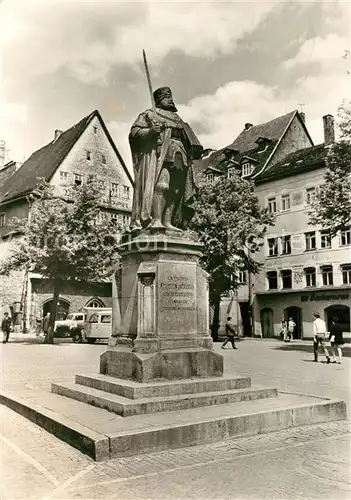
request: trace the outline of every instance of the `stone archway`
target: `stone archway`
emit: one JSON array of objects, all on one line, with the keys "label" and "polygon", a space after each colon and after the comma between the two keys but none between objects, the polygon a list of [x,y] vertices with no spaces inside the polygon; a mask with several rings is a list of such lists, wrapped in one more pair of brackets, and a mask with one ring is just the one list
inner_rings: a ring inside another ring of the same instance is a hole
[{"label": "stone archway", "polygon": [[[70,303],[68,300],[61,298],[60,297],[58,303],[57,307],[56,320],[61,320],[65,319],[68,313],[69,313]],[[47,313],[51,312],[52,304],[52,299],[50,299],[44,302],[42,307],[43,317],[45,317]]]},{"label": "stone archway", "polygon": [[351,332],[350,323],[350,307],[346,305],[338,304],[334,304],[329,306],[324,309],[325,316],[325,320],[327,325],[328,330],[330,330],[331,325],[333,317],[337,317],[343,332]]}]

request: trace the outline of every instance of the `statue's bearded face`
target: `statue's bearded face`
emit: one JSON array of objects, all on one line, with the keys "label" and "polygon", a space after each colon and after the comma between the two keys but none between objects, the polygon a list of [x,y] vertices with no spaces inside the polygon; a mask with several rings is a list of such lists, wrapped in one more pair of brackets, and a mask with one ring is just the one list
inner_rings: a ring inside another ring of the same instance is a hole
[{"label": "statue's bearded face", "polygon": [[177,109],[174,102],[172,97],[171,96],[167,96],[162,98],[157,105],[159,108],[175,112],[177,111]]}]

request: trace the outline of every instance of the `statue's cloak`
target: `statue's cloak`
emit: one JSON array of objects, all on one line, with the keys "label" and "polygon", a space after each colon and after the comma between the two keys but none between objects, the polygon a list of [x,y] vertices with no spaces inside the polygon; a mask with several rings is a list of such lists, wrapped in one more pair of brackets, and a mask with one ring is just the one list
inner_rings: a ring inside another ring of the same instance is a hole
[{"label": "statue's cloak", "polygon": [[139,221],[144,228],[151,220],[151,214],[154,191],[161,170],[165,163],[170,165],[173,161],[172,154],[180,153],[183,159],[185,180],[181,188],[181,203],[172,223],[178,227],[183,227],[192,217],[194,213],[194,204],[196,192],[192,166],[192,160],[201,157],[202,147],[193,131],[187,123],[183,122],[177,113],[157,108],[157,120],[164,124],[164,128],[157,141],[157,137],[152,138],[143,136],[142,131],[151,127],[154,118],[153,110],[147,110],[139,115],[132,127],[129,135],[129,139],[132,155],[135,180],[132,214],[131,229]]}]

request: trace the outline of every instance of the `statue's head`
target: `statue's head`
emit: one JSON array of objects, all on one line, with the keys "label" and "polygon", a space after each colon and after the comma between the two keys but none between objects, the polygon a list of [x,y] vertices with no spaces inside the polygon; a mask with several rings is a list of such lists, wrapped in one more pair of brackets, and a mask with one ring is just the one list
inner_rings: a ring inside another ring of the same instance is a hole
[{"label": "statue's head", "polygon": [[173,100],[171,89],[168,87],[161,87],[157,89],[156,89],[153,94],[155,102],[156,107],[167,110],[176,112],[178,110],[177,109]]}]

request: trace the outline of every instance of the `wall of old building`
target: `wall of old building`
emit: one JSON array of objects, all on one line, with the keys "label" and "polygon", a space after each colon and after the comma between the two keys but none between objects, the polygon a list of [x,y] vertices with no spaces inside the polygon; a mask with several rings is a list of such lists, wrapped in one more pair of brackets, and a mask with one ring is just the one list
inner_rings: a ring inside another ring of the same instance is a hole
[{"label": "wall of old building", "polygon": [[[10,222],[12,218],[24,219],[28,219],[29,206],[27,200],[24,198],[15,200],[11,202],[0,205],[0,213],[5,213],[6,223],[4,227],[0,227],[0,246],[1,244],[1,238],[8,234],[12,228]],[[1,249],[1,254],[3,251]]]}]

